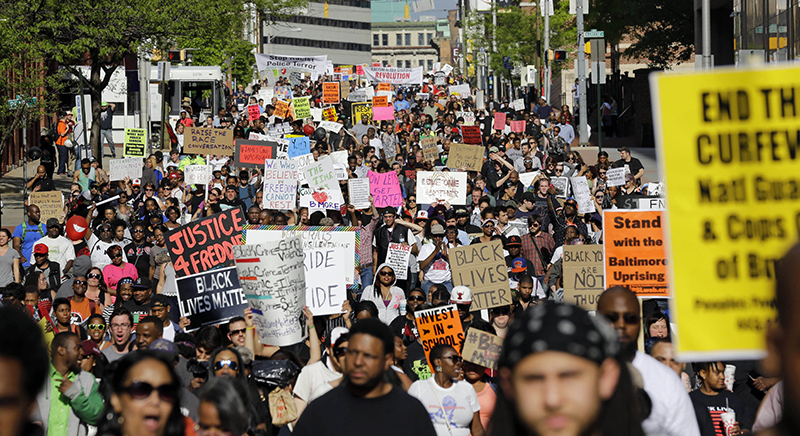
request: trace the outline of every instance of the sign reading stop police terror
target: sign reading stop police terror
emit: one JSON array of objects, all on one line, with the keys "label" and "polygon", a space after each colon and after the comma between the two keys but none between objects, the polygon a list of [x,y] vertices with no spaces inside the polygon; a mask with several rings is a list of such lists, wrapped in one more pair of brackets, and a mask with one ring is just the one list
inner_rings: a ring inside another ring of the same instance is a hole
[{"label": "sign reading stop police terror", "polygon": [[768,321],[775,318],[775,264],[798,238],[800,231],[800,180],[798,176],[800,116],[796,68],[758,68],[754,69],[716,69],[711,73],[679,75],[653,74],[651,78],[653,109],[661,172],[667,184],[666,215],[670,281],[675,297],[672,308],[679,330],[676,352],[683,358],[692,360],[757,359],[764,355],[764,336]]},{"label": "sign reading stop police terror", "polygon": [[460,247],[456,247],[449,250],[453,284],[467,286],[472,292],[473,300],[470,310],[475,311],[494,307],[512,305],[512,300],[508,281],[507,268],[503,254],[503,247],[498,239],[490,242]]},{"label": "sign reading stop police terror", "polygon": [[615,286],[628,287],[640,297],[663,297],[668,295],[666,268],[667,262],[664,249],[661,211],[606,210],[603,217],[604,231],[605,289]]}]

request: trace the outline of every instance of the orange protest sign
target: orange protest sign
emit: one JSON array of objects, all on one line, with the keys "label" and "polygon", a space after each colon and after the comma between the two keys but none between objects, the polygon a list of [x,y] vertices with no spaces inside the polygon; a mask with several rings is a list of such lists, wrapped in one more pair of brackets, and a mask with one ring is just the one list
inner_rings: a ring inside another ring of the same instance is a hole
[{"label": "orange protest sign", "polygon": [[340,91],[339,93],[340,86],[339,82],[324,82],[323,85],[323,104],[339,104],[340,100]]},{"label": "orange protest sign", "polygon": [[388,101],[388,97],[386,96],[376,96],[372,98],[373,103],[373,107],[387,107],[389,106]]},{"label": "orange protest sign", "polygon": [[379,83],[376,90],[379,91],[391,91],[391,84],[387,83]]},{"label": "orange protest sign", "polygon": [[[435,345],[440,344],[447,344],[452,346],[459,352],[464,341],[463,329],[456,306],[455,304],[425,310],[415,311],[414,315],[420,339],[426,358],[429,357],[430,352]],[[433,366],[429,360],[428,362],[432,370]]]},{"label": "orange protest sign", "polygon": [[285,101],[281,100],[278,100],[275,106],[274,115],[279,118],[285,118],[288,113],[289,109],[289,103]]},{"label": "orange protest sign", "polygon": [[648,211],[606,210],[603,217],[604,233],[605,289],[615,286],[628,287],[640,297],[669,297],[666,266],[667,262],[663,238],[663,230],[662,211]]}]

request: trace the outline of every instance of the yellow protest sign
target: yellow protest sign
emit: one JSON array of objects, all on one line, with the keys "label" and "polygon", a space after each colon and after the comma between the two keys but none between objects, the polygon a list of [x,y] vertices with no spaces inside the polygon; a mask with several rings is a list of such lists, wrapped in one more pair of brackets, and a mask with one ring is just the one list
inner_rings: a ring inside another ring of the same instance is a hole
[{"label": "yellow protest sign", "polygon": [[280,118],[284,118],[287,116],[289,109],[289,103],[285,101],[279,99],[276,103],[274,112],[273,112],[276,117]]},{"label": "yellow protest sign", "polygon": [[331,106],[323,109],[322,113],[323,115],[323,119],[326,121],[336,121],[337,117],[337,115],[335,107]]},{"label": "yellow protest sign", "polygon": [[357,103],[351,103],[351,113],[353,124],[356,124],[361,121],[361,115],[367,115],[368,121],[372,121],[372,103],[368,102],[361,102]]},{"label": "yellow protest sign", "polygon": [[774,291],[775,263],[798,237],[798,217],[800,213],[800,195],[798,175],[799,100],[795,98],[797,68],[764,68],[746,70],[722,69],[700,74],[656,74],[650,76],[661,173],[667,184],[667,215],[665,233],[669,259],[668,270],[674,299],[672,311],[678,326],[676,349],[682,359],[694,360],[739,359],[756,359],[763,356],[766,323],[776,316]]},{"label": "yellow protest sign", "polygon": [[298,97],[292,100],[291,105],[294,111],[295,115],[295,119],[303,119],[310,118],[311,116],[309,98],[307,97]]}]

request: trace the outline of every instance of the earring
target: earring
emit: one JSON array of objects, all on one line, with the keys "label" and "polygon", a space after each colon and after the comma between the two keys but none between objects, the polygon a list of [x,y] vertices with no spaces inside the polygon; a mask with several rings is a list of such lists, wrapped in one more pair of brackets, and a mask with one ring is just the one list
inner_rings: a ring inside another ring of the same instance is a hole
[{"label": "earring", "polygon": [[433,369],[435,369],[435,372],[442,372],[443,368],[441,366],[437,366]]}]

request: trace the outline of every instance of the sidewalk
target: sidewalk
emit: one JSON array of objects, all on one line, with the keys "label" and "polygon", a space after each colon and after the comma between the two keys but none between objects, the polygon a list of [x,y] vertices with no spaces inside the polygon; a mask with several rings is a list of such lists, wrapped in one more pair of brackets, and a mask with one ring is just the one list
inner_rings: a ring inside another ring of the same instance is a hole
[{"label": "sidewalk", "polygon": [[[26,181],[23,177],[23,166],[21,166],[0,176],[0,199],[3,203],[2,214],[0,217],[0,226],[13,231],[16,226],[23,222],[24,212],[24,189]],[[67,170],[68,176],[58,176],[54,174],[53,179],[55,190],[62,192],[65,198],[69,193],[74,167]],[[33,177],[39,164],[38,160],[28,163],[27,168],[27,174],[28,180]],[[103,157],[103,168],[108,168],[110,157]],[[105,152],[110,153],[107,147]],[[121,152],[121,147],[116,148]]]}]

